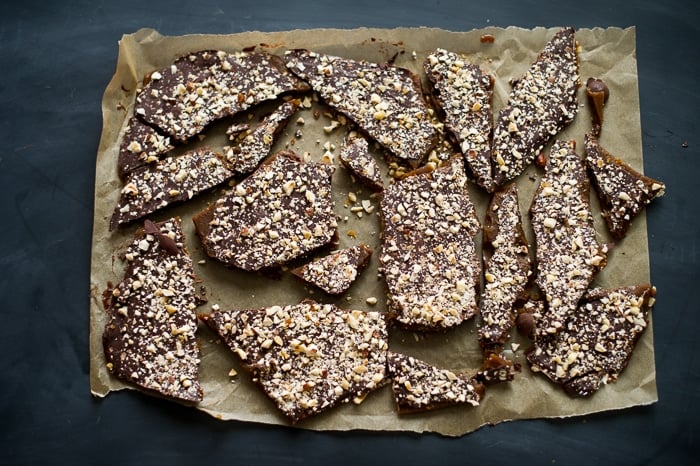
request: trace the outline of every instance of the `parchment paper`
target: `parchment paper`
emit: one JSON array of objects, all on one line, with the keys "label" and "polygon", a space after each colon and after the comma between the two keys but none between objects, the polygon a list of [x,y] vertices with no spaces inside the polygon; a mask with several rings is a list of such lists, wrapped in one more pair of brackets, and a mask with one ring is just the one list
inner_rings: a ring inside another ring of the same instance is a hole
[{"label": "parchment paper", "polygon": [[[106,369],[100,340],[107,318],[100,296],[109,283],[119,283],[124,268],[116,256],[132,239],[136,225],[110,234],[107,227],[121,187],[116,168],[120,136],[133,109],[134,95],[145,73],[167,65],[183,54],[203,49],[218,49],[234,52],[249,47],[280,54],[287,48],[305,48],[347,57],[382,62],[394,58],[396,64],[421,73],[423,58],[438,47],[466,54],[496,78],[494,108],[497,112],[505,103],[510,88],[509,79],[521,76],[556,29],[491,28],[462,32],[423,28],[404,29],[306,30],[270,33],[253,32],[229,35],[198,35],[166,37],[149,28],[124,36],[119,43],[119,57],[114,77],[106,89],[102,105],[104,125],[97,157],[92,258],[90,323],[91,392],[101,397],[116,389],[133,388],[113,378]],[[460,407],[398,417],[388,385],[369,395],[361,405],[347,404],[301,422],[298,427],[320,430],[402,430],[460,436],[487,424],[518,419],[572,416],[657,402],[652,329],[651,324],[637,345],[630,364],[616,383],[605,386],[590,399],[572,399],[542,376],[530,372],[522,352],[530,345],[513,331],[513,342],[521,345],[514,353],[508,344],[506,354],[524,367],[513,382],[490,387],[479,407]],[[228,269],[203,254],[191,221],[193,215],[222,193],[220,189],[149,217],[158,221],[178,214],[182,219],[196,271],[208,291],[209,302],[197,311],[206,314],[215,303],[224,308],[254,308],[295,303],[306,296],[346,308],[385,310],[383,281],[378,278],[379,219],[375,211],[360,218],[346,205],[349,191],[357,193],[358,202],[369,198],[376,209],[377,201],[368,191],[352,184],[348,175],[336,160],[346,128],[341,126],[328,133],[332,120],[316,102],[313,109],[305,109],[293,117],[274,150],[287,147],[318,161],[326,151],[335,155],[334,196],[339,222],[340,248],[364,241],[376,249],[370,265],[345,296],[334,300],[306,288],[287,272],[279,279]],[[577,30],[582,83],[591,75],[604,79],[611,90],[600,144],[638,170],[643,170],[634,28]],[[218,418],[277,424],[289,424],[239,366],[235,356],[222,346],[208,329],[201,326],[197,335],[201,344],[201,374],[205,398],[197,407]],[[425,335],[391,329],[390,347],[452,370],[476,369],[481,361],[473,320],[448,333]],[[617,244],[609,256],[609,264],[593,284],[612,288],[650,281],[645,214],[635,220],[627,238]],[[590,129],[590,114],[583,85],[579,90],[580,110],[575,121],[557,137],[576,140],[579,153],[583,150],[583,134]],[[518,180],[522,214],[529,234],[527,210],[542,170],[532,166]],[[211,126],[204,139],[186,147],[206,145],[218,150],[227,143],[224,131],[229,120]],[[600,241],[610,242],[593,192],[591,193]],[[471,191],[482,220],[488,197],[476,188]],[[376,155],[387,181],[387,166],[377,150]],[[481,43],[481,35],[493,34],[494,43]],[[374,307],[364,301],[372,295],[380,300]],[[229,378],[230,369],[235,368],[240,374]],[[321,117],[315,120],[313,110],[321,110]],[[296,123],[300,115],[305,124]]]}]

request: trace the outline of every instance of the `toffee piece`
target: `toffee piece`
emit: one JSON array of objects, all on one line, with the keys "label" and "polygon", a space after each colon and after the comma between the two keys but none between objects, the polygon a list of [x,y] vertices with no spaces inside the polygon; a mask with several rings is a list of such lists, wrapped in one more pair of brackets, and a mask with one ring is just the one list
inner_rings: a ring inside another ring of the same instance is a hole
[{"label": "toffee piece", "polygon": [[109,317],[103,335],[103,347],[108,370],[116,377],[150,391],[185,402],[197,402],[202,400],[203,394],[198,375],[200,357],[195,335],[197,324],[195,309],[198,302],[192,261],[185,246],[185,239],[178,217],[159,223],[152,223],[147,220],[147,227],[137,230],[134,239],[125,252],[126,269],[123,280],[112,290],[106,306]]},{"label": "toffee piece", "polygon": [[474,378],[485,385],[490,385],[507,382],[514,380],[516,374],[520,372],[521,368],[520,364],[515,363],[505,358],[501,352],[489,351],[484,354],[483,362]]},{"label": "toffee piece", "polygon": [[493,129],[493,120],[492,103],[494,79],[483,71],[478,65],[468,63],[465,56],[442,49],[438,49],[429,55],[424,63],[424,69],[431,85],[431,96],[437,107],[444,116],[445,127],[448,134],[460,149],[464,157],[466,165],[478,185],[491,192],[493,188],[491,153],[491,140]]},{"label": "toffee piece", "polygon": [[369,246],[362,242],[354,246],[337,251],[297,268],[290,270],[293,274],[306,282],[319,288],[331,295],[338,295],[344,293],[351,286],[368,263],[373,251]]},{"label": "toffee piece", "polygon": [[592,108],[592,134],[597,137],[600,136],[604,119],[604,108],[610,94],[609,89],[605,82],[601,79],[590,77],[586,82],[586,93],[589,103]]},{"label": "toffee piece", "polygon": [[563,28],[547,43],[526,74],[515,82],[509,96],[507,104],[498,114],[495,123],[493,145],[494,178],[496,185],[502,185],[518,176],[535,158],[548,142],[575,117],[578,110],[577,91],[580,84],[577,47],[573,28]]},{"label": "toffee piece", "polygon": [[586,134],[585,141],[586,164],[601,204],[601,215],[605,219],[608,229],[614,238],[621,239],[625,237],[634,218],[641,212],[643,208],[655,199],[664,195],[666,187],[664,183],[648,177],[636,171],[622,160],[615,157],[600,145],[596,137],[590,134]]},{"label": "toffee piece", "polygon": [[238,125],[231,126],[228,131],[231,140],[238,141],[235,145],[224,148],[224,154],[228,162],[232,165],[235,172],[240,175],[245,175],[255,170],[261,161],[269,155],[276,137],[284,128],[291,117],[297,110],[300,104],[299,100],[292,100],[282,104],[270,114],[264,118],[262,122],[251,131],[247,131]]},{"label": "toffee piece", "polygon": [[589,201],[590,186],[583,159],[574,151],[575,141],[554,141],[545,171],[534,197],[530,210],[531,220],[536,242],[537,273],[535,281],[544,295],[548,310],[536,321],[537,334],[555,334],[566,327],[566,323],[577,310],[579,300],[599,270],[605,267],[608,247],[598,243]]},{"label": "toffee piece", "polygon": [[487,210],[484,225],[484,242],[485,284],[480,301],[480,320],[478,328],[478,337],[480,345],[486,353],[493,351],[500,352],[515,322],[515,303],[527,300],[526,288],[531,274],[531,263],[529,253],[529,246],[522,227],[517,188],[515,184],[511,184],[494,193]]},{"label": "toffee piece", "polygon": [[284,57],[287,67],[294,73],[309,83],[328,105],[354,122],[359,128],[392,154],[414,166],[419,165],[436,141],[437,133],[422,94],[419,78],[409,70],[387,64],[380,64],[359,60],[354,60],[299,49],[286,52]]},{"label": "toffee piece", "polygon": [[469,375],[439,368],[419,359],[403,354],[389,351],[387,356],[388,370],[392,380],[392,389],[395,402],[399,414],[407,414],[432,410],[463,404],[477,406],[485,391],[484,386]]},{"label": "toffee piece", "polygon": [[383,189],[383,181],[381,175],[379,166],[376,161],[368,152],[368,142],[364,137],[353,131],[348,134],[345,139],[339,157],[341,162],[357,179],[362,184],[366,186],[373,191],[378,192]]},{"label": "toffee piece", "polygon": [[264,101],[273,100],[286,93],[309,91],[308,85],[288,71],[278,56],[260,52],[243,52],[231,53],[213,50],[205,50],[191,53],[179,58],[172,64],[153,72],[147,77],[148,81],[136,97],[136,114],[150,124],[159,128],[165,133],[182,142],[202,132],[208,124],[223,117],[234,115]]},{"label": "toffee piece", "polygon": [[142,122],[139,118],[131,117],[128,121],[127,126],[120,145],[117,167],[120,178],[124,179],[131,173],[137,169],[146,165],[156,162],[175,147],[170,143],[170,137],[161,134],[153,128]]},{"label": "toffee piece", "polygon": [[201,240],[206,253],[227,265],[250,271],[276,267],[330,243],[336,235],[337,225],[331,195],[331,178],[335,168],[330,165],[302,161],[293,151],[281,151],[264,161],[257,170],[193,218],[197,233]]},{"label": "toffee piece", "polygon": [[476,296],[481,272],[480,261],[476,254],[474,238],[481,227],[467,189],[467,178],[461,157],[455,157],[437,169],[408,176],[386,188],[380,203],[384,241],[379,259],[388,289],[389,310],[398,326],[417,330],[445,330],[456,326],[477,314]]},{"label": "toffee piece", "polygon": [[653,304],[655,288],[647,284],[615,289],[592,289],[585,294],[576,312],[572,313],[566,327],[553,337],[535,339],[535,345],[526,355],[533,371],[542,373],[555,383],[560,384],[568,395],[579,397],[589,397],[605,384],[615,381],[628,364],[637,341],[648,325],[648,313]]},{"label": "toffee piece", "polygon": [[156,163],[142,167],[131,173],[126,180],[110,222],[110,231],[170,205],[186,201],[198,194],[219,185],[232,177],[233,173],[224,163],[221,155],[206,147],[195,149],[178,156],[167,157]]},{"label": "toffee piece", "polygon": [[232,351],[240,357],[244,367],[284,415],[293,423],[349,401],[359,402],[370,392],[382,385],[386,378],[386,360],[388,334],[385,319],[382,313],[343,310],[331,304],[321,304],[306,299],[298,305],[274,306],[263,309],[220,311],[202,317]]}]

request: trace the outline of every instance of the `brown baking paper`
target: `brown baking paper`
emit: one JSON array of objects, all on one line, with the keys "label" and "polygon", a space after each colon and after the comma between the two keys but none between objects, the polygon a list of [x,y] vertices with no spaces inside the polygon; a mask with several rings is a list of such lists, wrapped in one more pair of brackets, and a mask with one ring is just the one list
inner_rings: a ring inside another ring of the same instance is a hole
[{"label": "brown baking paper", "polygon": [[[229,35],[198,35],[167,37],[147,28],[121,38],[116,71],[105,92],[102,106],[104,125],[97,157],[91,283],[91,391],[100,398],[112,391],[132,387],[113,378],[105,368],[101,337],[107,318],[101,298],[103,290],[122,279],[123,267],[117,255],[130,242],[137,225],[110,234],[107,227],[121,187],[116,170],[119,141],[143,76],[189,52],[205,49],[219,49],[232,52],[251,47],[279,54],[289,48],[305,48],[352,58],[381,62],[390,61],[420,73],[425,56],[438,47],[466,54],[495,77],[494,110],[500,110],[508,96],[510,79],[521,76],[556,29],[490,28],[459,33],[427,28],[406,29],[306,30],[269,33],[253,32]],[[222,187],[180,206],[169,208],[150,217],[156,221],[180,215],[197,272],[208,292],[209,302],[197,310],[207,314],[215,303],[224,308],[254,308],[295,303],[306,297],[339,304],[342,308],[385,310],[383,281],[377,275],[379,228],[376,197],[354,184],[336,159],[346,128],[332,128],[332,118],[319,103],[293,117],[274,150],[288,147],[317,161],[327,152],[335,157],[334,194],[341,248],[364,241],[376,249],[369,266],[346,294],[335,300],[309,289],[285,272],[280,279],[228,269],[204,256],[190,218],[222,193]],[[629,365],[617,382],[605,386],[590,399],[573,399],[543,377],[528,370],[523,351],[530,345],[514,332],[512,342],[521,345],[514,351],[509,343],[506,354],[524,367],[513,382],[489,387],[480,406],[452,408],[398,417],[388,385],[374,392],[360,404],[346,404],[299,423],[299,427],[320,430],[401,430],[459,436],[485,425],[518,419],[572,416],[654,403],[657,399],[652,330],[651,324],[637,345]],[[643,169],[634,29],[579,29],[581,82],[592,76],[602,78],[611,89],[600,144],[638,170]],[[289,423],[241,369],[235,356],[220,343],[208,329],[201,325],[197,335],[201,346],[201,377],[205,396],[197,408],[219,418],[285,425]],[[447,333],[427,335],[390,329],[390,347],[451,370],[473,370],[481,364],[474,319]],[[650,274],[645,216],[636,218],[628,236],[609,253],[609,264],[593,284],[597,286],[614,287],[649,282]],[[557,136],[562,139],[575,139],[580,154],[585,132],[590,129],[590,114],[583,85],[579,90],[580,111],[573,123]],[[525,226],[529,234],[527,210],[542,170],[532,166],[517,180]],[[207,145],[219,151],[227,142],[224,132],[229,120],[210,126],[205,139],[186,146]],[[359,201],[369,199],[375,210],[360,217],[348,205],[347,194],[353,190]],[[592,199],[600,242],[610,241],[600,215],[597,201]],[[472,186],[473,199],[483,220],[488,196]],[[375,151],[387,182],[387,166],[379,152]],[[482,34],[493,34],[494,43],[481,43]],[[365,303],[368,296],[380,299],[374,307]],[[313,110],[319,109],[322,115],[315,120]],[[233,367],[239,375],[228,376]],[[271,108],[263,105],[259,113]]]}]

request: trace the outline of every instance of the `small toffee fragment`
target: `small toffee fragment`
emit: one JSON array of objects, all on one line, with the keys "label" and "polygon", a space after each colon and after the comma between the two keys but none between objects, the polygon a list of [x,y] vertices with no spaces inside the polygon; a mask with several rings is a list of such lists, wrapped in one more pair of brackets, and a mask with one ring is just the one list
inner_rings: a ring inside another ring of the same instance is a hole
[{"label": "small toffee fragment", "polygon": [[291,117],[299,107],[300,101],[292,100],[282,104],[251,131],[246,131],[247,127],[243,128],[235,125],[229,128],[228,133],[231,140],[238,143],[224,148],[224,155],[227,161],[232,165],[235,172],[240,175],[245,175],[255,170],[261,161],[269,155],[277,135],[282,131]]},{"label": "small toffee fragment", "polygon": [[385,383],[388,341],[386,322],[383,313],[343,310],[331,304],[320,304],[310,300],[306,300],[297,305],[279,306],[250,310],[217,311],[202,318],[241,360],[245,369],[290,422],[294,423],[323,412],[337,405],[351,401],[358,403],[369,393]]},{"label": "small toffee fragment", "polygon": [[515,364],[511,361],[505,358],[500,353],[490,352],[485,354],[482,366],[476,374],[475,379],[485,385],[490,385],[512,381],[517,373],[521,370],[520,364]]},{"label": "small toffee fragment", "polygon": [[625,237],[634,218],[650,203],[655,199],[664,195],[666,187],[663,182],[650,178],[636,171],[622,160],[611,155],[606,149],[599,145],[597,138],[588,133],[585,137],[586,164],[601,204],[601,215],[605,219],[608,229],[614,238],[621,239]]},{"label": "small toffee fragment", "polygon": [[600,269],[606,265],[608,247],[598,243],[589,201],[590,185],[583,160],[574,150],[574,141],[554,141],[544,175],[536,192],[530,210],[531,220],[536,242],[537,271],[535,281],[547,301],[547,310],[536,322],[536,335],[553,335],[565,328],[567,321],[577,309],[578,302]]},{"label": "small toffee fragment", "polygon": [[172,64],[149,74],[146,83],[136,98],[136,115],[182,143],[201,132],[208,124],[221,118],[234,115],[264,101],[273,100],[284,94],[309,91],[309,86],[287,70],[279,57],[265,53],[245,52],[231,53],[213,50],[206,50],[192,53],[179,58]]},{"label": "small toffee fragment", "polygon": [[206,253],[227,265],[250,271],[257,271],[279,266],[330,243],[336,235],[337,225],[331,195],[331,178],[335,167],[325,164],[303,162],[293,151],[283,151],[275,154],[263,162],[257,170],[193,218],[197,233],[201,240]]},{"label": "small toffee fragment", "polygon": [[563,28],[547,43],[527,73],[515,82],[506,106],[498,114],[495,124],[493,143],[493,158],[494,180],[497,185],[502,185],[518,176],[534,159],[557,133],[573,120],[578,110],[577,92],[579,85],[578,57],[573,28]]},{"label": "small toffee fragment", "polygon": [[468,63],[465,56],[442,49],[438,49],[428,56],[424,64],[424,69],[431,85],[431,96],[433,101],[444,116],[445,125],[448,134],[464,155],[465,163],[478,185],[490,192],[494,189],[491,160],[491,138],[493,129],[492,114],[493,78],[487,74],[477,65]]},{"label": "small toffee fragment", "polygon": [[485,390],[483,385],[468,374],[458,373],[437,367],[419,359],[403,354],[389,351],[387,357],[389,374],[392,380],[392,388],[398,414],[408,414],[422,412],[459,405],[465,405],[478,406]]},{"label": "small toffee fragment", "polygon": [[157,162],[140,168],[131,173],[126,180],[110,222],[110,231],[173,204],[186,201],[198,194],[219,185],[232,177],[234,173],[226,167],[220,154],[205,147],[195,149],[178,156],[168,157]]},{"label": "small toffee fragment", "polygon": [[135,117],[131,117],[128,121],[127,126],[120,145],[117,167],[120,178],[124,179],[135,170],[148,164],[154,163],[161,159],[163,155],[171,151],[174,147],[170,141],[170,137],[162,135],[158,131],[142,122],[141,120]]},{"label": "small toffee fragment", "polygon": [[478,329],[478,337],[481,348],[486,352],[501,350],[515,322],[515,304],[528,298],[526,289],[531,273],[531,263],[529,253],[529,246],[522,227],[517,188],[515,184],[510,184],[505,188],[495,192],[488,207],[484,224],[484,244],[485,282],[480,301],[480,319]]},{"label": "small toffee fragment", "polygon": [[148,227],[139,230],[123,256],[127,263],[124,278],[112,291],[106,305],[109,316],[103,335],[103,346],[108,370],[116,377],[134,384],[143,389],[185,402],[200,402],[203,395],[198,376],[199,350],[195,337],[197,323],[195,312],[197,297],[192,261],[185,247],[185,239],[178,217],[159,223],[149,223]]},{"label": "small toffee fragment", "polygon": [[591,77],[586,81],[586,93],[589,103],[592,108],[592,134],[596,137],[600,135],[604,118],[604,107],[609,97],[609,89],[603,80]]},{"label": "small toffee fragment", "polygon": [[397,325],[413,330],[434,331],[449,329],[476,315],[477,311],[476,297],[481,271],[480,261],[476,254],[474,239],[481,226],[467,190],[467,178],[461,157],[455,157],[434,171],[422,170],[385,188],[380,206],[383,223],[384,242],[379,258],[388,289],[389,309]]},{"label": "small toffee fragment", "polygon": [[391,154],[414,167],[419,165],[436,141],[437,133],[422,93],[419,78],[409,70],[387,64],[380,64],[359,60],[355,60],[298,49],[286,52],[284,57],[287,67],[294,73],[308,82],[327,104],[353,121],[361,130],[387,150]]},{"label": "small toffee fragment", "polygon": [[331,295],[338,295],[344,293],[351,286],[368,263],[373,251],[369,246],[363,243],[359,243],[355,246],[337,251],[297,268],[290,270],[294,275]]},{"label": "small toffee fragment", "polygon": [[358,182],[366,186],[373,191],[378,192],[383,190],[383,182],[378,164],[374,158],[368,153],[368,142],[364,137],[355,132],[349,132],[345,140],[339,156],[341,163],[357,178]]},{"label": "small toffee fragment", "polygon": [[637,341],[648,325],[648,313],[653,304],[655,288],[647,284],[615,289],[592,288],[582,299],[577,312],[573,312],[566,328],[553,337],[536,338],[535,345],[526,355],[533,371],[542,373],[553,382],[561,385],[567,394],[576,397],[590,397],[605,384],[615,381],[627,366]]}]

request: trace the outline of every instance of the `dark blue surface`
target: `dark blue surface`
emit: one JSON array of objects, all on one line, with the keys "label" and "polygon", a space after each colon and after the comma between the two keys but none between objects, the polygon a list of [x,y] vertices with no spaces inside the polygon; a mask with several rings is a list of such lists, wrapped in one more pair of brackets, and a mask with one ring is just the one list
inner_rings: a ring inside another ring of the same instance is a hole
[{"label": "dark blue surface", "polygon": [[[0,134],[3,144],[0,154],[1,223],[0,262],[0,463],[5,464],[421,464],[689,464],[700,452],[697,445],[700,435],[700,358],[697,344],[700,333],[700,225],[697,193],[700,165],[698,66],[700,7],[693,1],[598,2],[492,1],[469,4],[457,1],[349,2],[232,2],[205,0],[182,2],[124,0],[120,2],[73,1],[55,2],[3,2],[0,18]],[[659,402],[655,405],[561,421],[541,420],[513,422],[485,428],[457,439],[428,435],[371,432],[325,433],[213,420],[205,414],[135,393],[118,393],[97,401],[88,392],[88,308],[90,253],[95,158],[101,127],[101,97],[116,65],[118,39],[124,34],[149,26],[169,35],[193,33],[230,33],[251,30],[275,31],[299,28],[431,26],[463,31],[490,25],[527,27],[572,25],[576,27],[636,26],[645,172],[668,183],[667,195],[647,211],[653,282],[660,291],[654,321]]]}]

